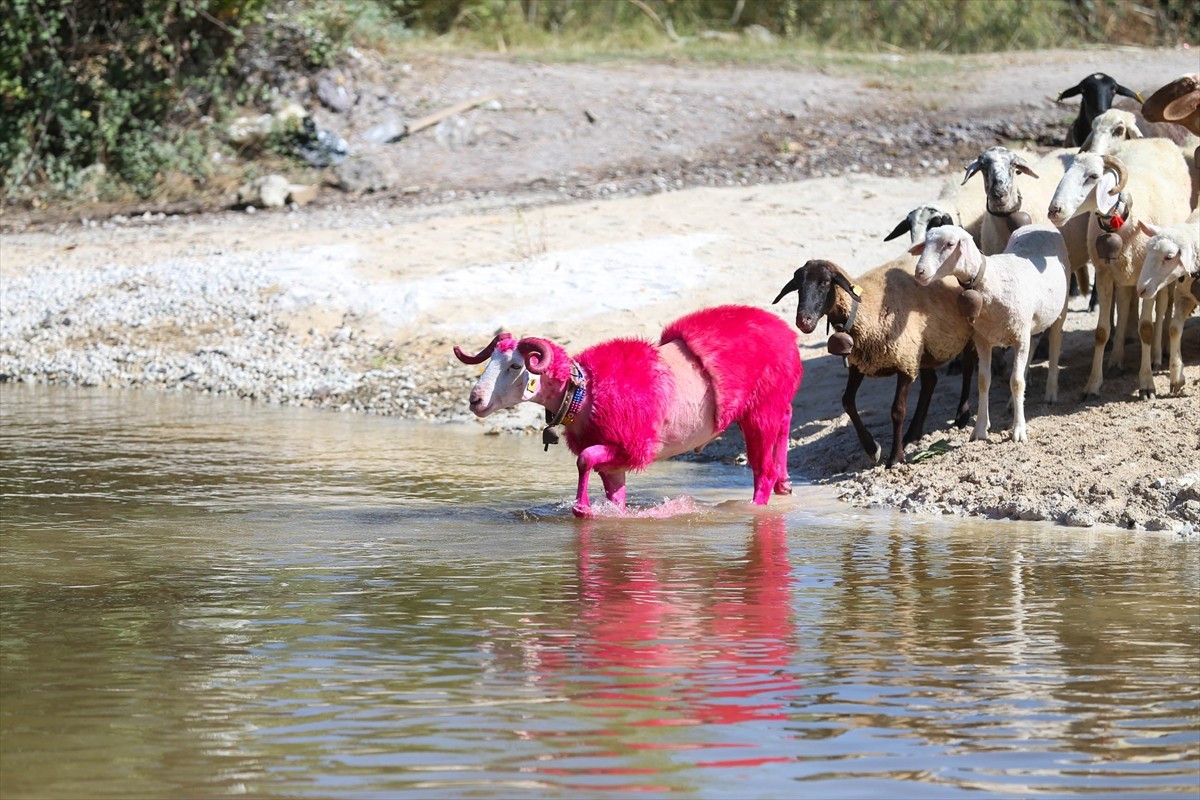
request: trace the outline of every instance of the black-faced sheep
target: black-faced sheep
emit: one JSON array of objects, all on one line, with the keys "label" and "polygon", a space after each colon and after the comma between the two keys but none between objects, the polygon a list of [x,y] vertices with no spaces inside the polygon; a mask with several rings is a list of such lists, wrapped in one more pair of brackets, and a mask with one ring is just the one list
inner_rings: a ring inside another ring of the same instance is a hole
[{"label": "black-faced sheep", "polygon": [[[796,290],[798,294],[796,325],[803,333],[812,333],[822,316],[838,331],[830,340],[830,351],[846,357],[849,371],[842,402],[865,451],[877,464],[883,451],[861,420],[856,405],[856,394],[864,377],[896,376],[896,391],[891,410],[893,442],[887,465],[904,462],[904,445],[920,439],[936,380],[936,368],[962,353],[971,336],[971,328],[958,309],[959,288],[950,280],[928,290],[918,287],[912,277],[913,258],[905,256],[871,270],[853,281],[845,270],[828,260],[811,260],[796,271],[773,302]],[[964,359],[962,390],[955,423],[964,426],[969,416],[968,400],[973,359]],[[920,392],[917,407],[907,433],[901,438],[909,387],[920,376]]]}]

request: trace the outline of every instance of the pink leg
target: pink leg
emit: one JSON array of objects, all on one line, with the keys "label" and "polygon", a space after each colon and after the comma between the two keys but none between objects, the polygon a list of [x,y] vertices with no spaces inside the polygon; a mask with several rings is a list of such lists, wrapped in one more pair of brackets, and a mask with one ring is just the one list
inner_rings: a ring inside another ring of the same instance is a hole
[{"label": "pink leg", "polygon": [[787,464],[792,412],[790,403],[783,414],[782,424],[775,440],[776,476],[774,491],[776,495],[788,495],[792,493],[792,487],[788,473],[788,468]]},{"label": "pink leg", "polygon": [[790,494],[791,490],[786,468],[787,446],[787,437],[790,430],[790,405],[785,413],[764,413],[761,419],[745,418],[739,421],[747,444],[747,459],[754,475],[754,504],[766,505],[772,492],[779,494]]},{"label": "pink leg", "polygon": [[625,486],[626,475],[626,471],[606,471],[599,473],[603,483],[607,499],[615,505],[622,508],[625,506],[626,496],[626,484]]},{"label": "pink leg", "polygon": [[[593,469],[597,470],[614,461],[616,455],[614,449],[605,445],[594,445],[583,450],[577,458],[577,463],[579,475],[576,501],[572,512],[577,516],[590,516],[590,503],[588,493],[588,484],[590,473]],[[622,490],[620,495],[622,505],[624,500],[623,485],[623,473],[621,477]],[[606,491],[608,485],[606,480]]]}]

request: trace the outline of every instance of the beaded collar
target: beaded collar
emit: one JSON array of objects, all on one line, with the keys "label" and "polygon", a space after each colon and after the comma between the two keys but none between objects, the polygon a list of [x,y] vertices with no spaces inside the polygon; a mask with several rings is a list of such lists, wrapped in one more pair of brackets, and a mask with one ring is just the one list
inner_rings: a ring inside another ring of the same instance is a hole
[{"label": "beaded collar", "polygon": [[559,443],[559,433],[555,428],[568,426],[573,423],[581,407],[586,396],[587,378],[581,366],[572,360],[571,365],[571,375],[564,393],[563,400],[557,412],[552,413],[549,408],[545,409],[546,426],[543,430],[544,451],[548,451],[549,445]]}]

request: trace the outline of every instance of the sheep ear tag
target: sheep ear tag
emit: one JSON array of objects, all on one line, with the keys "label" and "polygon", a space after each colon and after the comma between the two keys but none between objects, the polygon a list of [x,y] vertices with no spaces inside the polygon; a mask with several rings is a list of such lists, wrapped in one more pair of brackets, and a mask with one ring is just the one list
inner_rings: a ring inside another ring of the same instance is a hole
[{"label": "sheep ear tag", "polygon": [[527,381],[522,394],[522,399],[526,401],[531,400],[537,394],[540,389],[540,376],[536,375],[530,375]]}]

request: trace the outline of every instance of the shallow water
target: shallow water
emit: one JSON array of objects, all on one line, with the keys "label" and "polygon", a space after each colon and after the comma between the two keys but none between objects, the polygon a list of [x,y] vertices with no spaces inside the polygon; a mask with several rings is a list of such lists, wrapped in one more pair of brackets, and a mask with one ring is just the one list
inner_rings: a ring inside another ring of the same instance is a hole
[{"label": "shallow water", "polygon": [[1112,530],[1080,531],[1033,524],[923,518],[851,509],[806,485],[764,510],[749,509],[750,479],[744,468],[671,462],[629,479],[634,504],[682,512],[668,518],[575,520],[568,511],[575,468],[562,447],[546,454],[534,438],[484,436],[476,426],[419,426],[390,419],[262,406],[221,398],[0,386],[0,493],[3,497],[3,570],[0,576],[0,795],[7,798],[271,796],[360,798],[690,796],[710,798],[861,797],[1196,796],[1200,773],[1200,548],[1166,537]]}]

